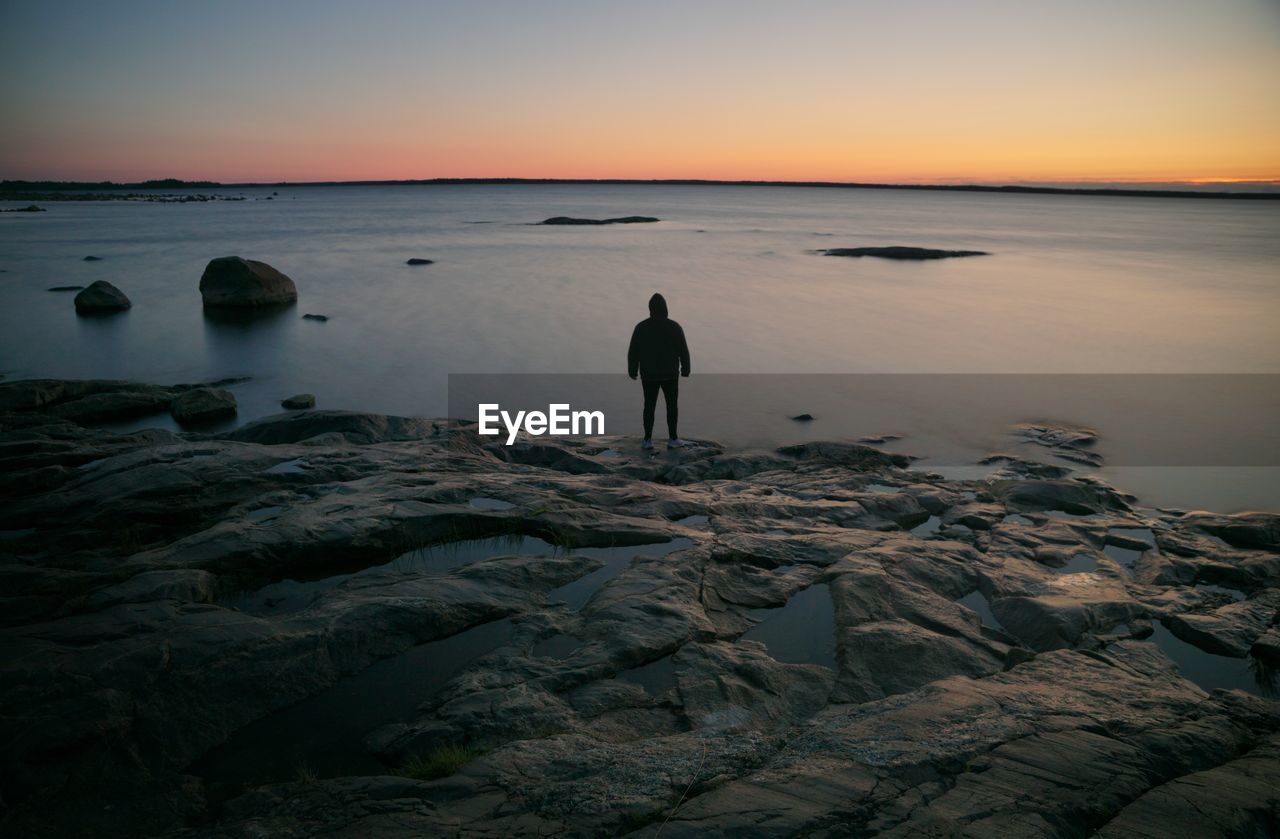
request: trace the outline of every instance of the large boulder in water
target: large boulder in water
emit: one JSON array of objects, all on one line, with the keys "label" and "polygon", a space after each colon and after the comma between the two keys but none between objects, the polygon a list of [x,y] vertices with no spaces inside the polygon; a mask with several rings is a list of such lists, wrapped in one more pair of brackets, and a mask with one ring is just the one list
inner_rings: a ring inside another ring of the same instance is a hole
[{"label": "large boulder in water", "polygon": [[220,308],[256,308],[296,302],[297,298],[296,286],[290,278],[266,263],[234,256],[212,259],[204,271],[199,285],[205,307]]},{"label": "large boulder in water", "polygon": [[84,313],[98,313],[120,311],[131,308],[131,302],[125,294],[109,282],[98,280],[75,295],[74,302],[77,312]]}]

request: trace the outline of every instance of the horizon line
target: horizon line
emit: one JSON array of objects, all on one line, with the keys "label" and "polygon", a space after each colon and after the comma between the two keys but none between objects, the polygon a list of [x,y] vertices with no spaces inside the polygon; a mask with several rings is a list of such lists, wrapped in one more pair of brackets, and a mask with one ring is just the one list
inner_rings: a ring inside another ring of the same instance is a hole
[{"label": "horizon line", "polygon": [[[415,179],[386,179],[228,182],[169,178],[119,182],[111,181],[75,181],[12,179],[0,180],[0,191],[44,190],[237,188],[338,186],[487,185],[637,185],[744,186],[954,191],[1152,197],[1280,199],[1280,192],[1209,189],[1177,189],[1176,185],[1245,185],[1280,186],[1280,179],[1204,179],[1164,181],[1066,180],[1056,182],[1081,186],[1053,186],[1048,182],[989,184],[969,182],[955,183],[894,183],[806,180],[666,178],[539,178],[517,177],[438,177]],[[1140,188],[1139,184],[1158,184],[1150,188]],[[1116,186],[1088,186],[1106,183]]]}]

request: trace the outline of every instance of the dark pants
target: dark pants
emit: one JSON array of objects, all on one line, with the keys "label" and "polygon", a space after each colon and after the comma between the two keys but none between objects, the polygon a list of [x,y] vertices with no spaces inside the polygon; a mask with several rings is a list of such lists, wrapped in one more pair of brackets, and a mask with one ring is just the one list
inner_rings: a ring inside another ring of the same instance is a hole
[{"label": "dark pants", "polygon": [[645,439],[651,439],[655,416],[655,411],[658,394],[661,389],[664,399],[669,437],[677,439],[678,403],[678,379],[673,378],[660,380],[642,380],[644,400],[643,414],[644,434]]}]

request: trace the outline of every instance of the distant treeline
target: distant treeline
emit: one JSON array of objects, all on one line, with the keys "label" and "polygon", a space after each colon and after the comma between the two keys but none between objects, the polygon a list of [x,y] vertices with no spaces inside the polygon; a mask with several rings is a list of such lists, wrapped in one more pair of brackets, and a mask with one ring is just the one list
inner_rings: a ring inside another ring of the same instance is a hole
[{"label": "distant treeline", "polygon": [[114,190],[206,188],[224,186],[218,182],[206,181],[185,181],[177,179],[159,179],[139,182],[120,183],[108,181],[92,182],[9,180],[0,181],[0,190],[9,192],[28,191],[103,191]]},{"label": "distant treeline", "polygon": [[898,184],[798,181],[675,179],[651,179],[459,178],[435,178],[435,179],[253,183],[221,183],[209,181],[185,181],[177,179],[152,180],[134,183],[96,182],[25,181],[11,180],[0,181],[0,193],[71,191],[105,191],[129,189],[264,188],[320,186],[507,185],[661,185],[803,187],[850,189],[917,190],[1030,194],[1051,194],[1104,196],[1279,200],[1280,192],[1273,192],[1117,187],[1061,187],[1016,185],[1002,186],[968,184],[956,185],[930,184]]}]

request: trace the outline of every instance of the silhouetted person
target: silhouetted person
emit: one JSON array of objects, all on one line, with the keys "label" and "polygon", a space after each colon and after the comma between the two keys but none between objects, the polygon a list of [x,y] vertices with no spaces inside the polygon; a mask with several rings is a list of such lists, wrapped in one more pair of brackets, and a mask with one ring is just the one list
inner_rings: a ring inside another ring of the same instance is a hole
[{"label": "silhouetted person", "polygon": [[658,392],[662,392],[666,407],[667,424],[669,433],[668,448],[676,448],[686,445],[679,439],[677,431],[678,411],[678,378],[690,376],[690,355],[683,330],[679,324],[668,317],[667,303],[661,294],[655,293],[649,300],[650,317],[637,324],[633,332],[628,352],[628,368],[630,377],[635,380],[638,374],[642,382],[644,398],[643,416],[644,434],[642,448],[651,449],[653,445],[651,440]]}]

